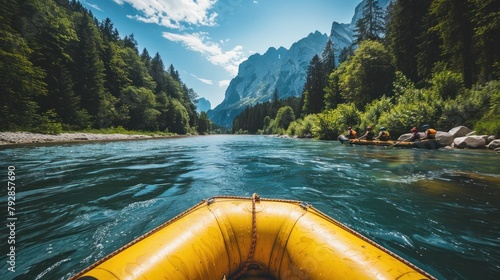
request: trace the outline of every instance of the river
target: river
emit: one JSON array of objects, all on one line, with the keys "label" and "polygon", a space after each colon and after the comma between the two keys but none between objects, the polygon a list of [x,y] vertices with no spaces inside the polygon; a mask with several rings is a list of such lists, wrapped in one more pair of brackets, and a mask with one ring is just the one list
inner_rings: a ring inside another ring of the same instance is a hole
[{"label": "river", "polygon": [[[499,155],[491,151],[477,150],[426,150],[357,146],[344,146],[335,141],[303,140],[258,136],[217,135],[168,139],[40,146],[3,147],[0,151],[3,172],[1,206],[6,225],[1,229],[2,259],[0,266],[0,279],[66,279],[104,256],[204,199],[219,195],[251,196],[255,192],[263,197],[291,199],[305,201],[420,267],[440,279],[497,279],[500,275],[500,180]],[[7,213],[9,199],[15,195],[14,212]],[[7,193],[8,181],[15,184],[15,191]],[[16,178],[8,178],[9,165]],[[14,249],[7,243],[14,240]]]}]

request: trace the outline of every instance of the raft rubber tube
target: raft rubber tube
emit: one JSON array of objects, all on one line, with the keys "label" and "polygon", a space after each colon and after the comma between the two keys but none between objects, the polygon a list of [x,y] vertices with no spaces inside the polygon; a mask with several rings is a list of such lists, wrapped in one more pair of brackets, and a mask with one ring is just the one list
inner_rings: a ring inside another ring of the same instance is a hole
[{"label": "raft rubber tube", "polygon": [[[125,246],[79,273],[72,278],[81,280],[100,279],[225,279],[230,279],[245,267],[244,279],[418,279],[434,279],[432,276],[391,252],[309,205],[298,201],[265,199],[252,202],[252,198],[234,197],[215,197],[204,201]],[[249,253],[254,249],[250,258]]]}]

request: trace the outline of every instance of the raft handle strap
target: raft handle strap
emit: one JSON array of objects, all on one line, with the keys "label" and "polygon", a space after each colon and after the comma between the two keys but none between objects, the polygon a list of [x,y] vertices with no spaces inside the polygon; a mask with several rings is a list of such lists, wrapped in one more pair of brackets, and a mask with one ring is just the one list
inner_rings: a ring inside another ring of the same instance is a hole
[{"label": "raft handle strap", "polygon": [[306,202],[302,202],[300,203],[300,207],[301,207],[305,210],[307,210],[310,206],[311,208],[311,204],[310,204]]},{"label": "raft handle strap", "polygon": [[256,205],[255,207],[256,201],[260,203],[260,196],[256,193],[255,192],[252,196],[252,235],[251,246],[249,254],[244,266],[237,274],[230,278],[233,279],[237,279],[241,277],[248,269],[250,265],[254,255],[256,247],[257,236],[256,215]]},{"label": "raft handle strap", "polygon": [[206,200],[207,205],[210,205],[215,202],[215,198],[213,197],[211,197],[207,199]]}]

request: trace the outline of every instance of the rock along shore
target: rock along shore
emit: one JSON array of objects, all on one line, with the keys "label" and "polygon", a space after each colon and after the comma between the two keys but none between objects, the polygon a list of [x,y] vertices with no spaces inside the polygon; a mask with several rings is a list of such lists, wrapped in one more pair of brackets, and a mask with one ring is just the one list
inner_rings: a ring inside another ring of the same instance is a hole
[{"label": "rock along shore", "polygon": [[169,136],[158,136],[138,135],[116,134],[107,134],[81,133],[63,133],[56,135],[52,135],[26,132],[0,132],[0,146],[9,145],[35,144],[56,143],[86,142],[91,141],[108,141],[133,140],[159,138],[166,138]]},{"label": "rock along shore", "polygon": [[[495,135],[476,135],[476,132],[464,126],[459,126],[454,128],[447,132],[441,131],[437,131],[436,135],[436,139],[446,148],[471,149],[487,149],[494,150],[500,153],[500,139],[496,139]],[[411,134],[404,134],[399,137],[398,141],[402,141],[403,139],[407,139]],[[420,135],[423,136],[423,133],[420,132]]]}]

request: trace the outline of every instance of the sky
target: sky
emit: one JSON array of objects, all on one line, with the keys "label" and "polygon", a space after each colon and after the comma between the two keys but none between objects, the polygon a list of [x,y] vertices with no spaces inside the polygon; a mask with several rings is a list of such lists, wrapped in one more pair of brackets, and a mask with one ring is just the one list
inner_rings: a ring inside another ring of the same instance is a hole
[{"label": "sky", "polygon": [[166,67],[172,64],[179,73],[182,81],[196,92],[199,96],[209,100],[213,109],[223,101],[225,92],[231,79],[237,76],[239,64],[255,53],[263,54],[271,47],[284,47],[288,49],[295,42],[318,30],[329,35],[332,22],[350,23],[356,7],[362,0],[79,0],[100,20],[110,18],[122,38],[133,33],[138,45],[140,54],[145,47],[151,56],[159,53]]}]

